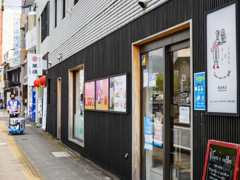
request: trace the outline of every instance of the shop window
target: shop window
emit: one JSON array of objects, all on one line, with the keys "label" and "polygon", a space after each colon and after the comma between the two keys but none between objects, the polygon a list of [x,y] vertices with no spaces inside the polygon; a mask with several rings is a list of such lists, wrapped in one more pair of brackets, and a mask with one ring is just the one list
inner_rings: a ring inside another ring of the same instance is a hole
[{"label": "shop window", "polygon": [[[159,48],[161,49],[154,50],[147,53],[142,54],[142,57],[145,58],[145,64],[143,67],[143,91],[142,98],[143,102],[142,107],[142,112],[144,128],[144,133],[147,128],[148,129],[152,129],[150,133],[146,134],[145,132],[144,134],[145,142],[146,156],[143,160],[146,165],[146,179],[152,179],[152,177],[156,177],[157,179],[161,179],[163,174],[163,145],[164,147],[163,138],[163,132],[164,124],[163,117],[164,99],[164,95],[163,90],[164,86],[163,82],[164,78],[164,65],[163,52],[164,54],[163,48]],[[149,138],[149,141],[146,139]],[[145,79],[149,79],[149,81]]]},{"label": "shop window", "polygon": [[84,72],[83,65],[79,66],[79,67],[69,70],[69,97],[69,105],[70,103],[69,110],[69,125],[70,123],[69,130],[69,140],[79,145],[84,146]]},{"label": "shop window", "polygon": [[74,72],[74,79],[73,77],[74,82],[73,83],[74,87],[73,91],[74,91],[73,95],[74,105],[74,126],[73,136],[76,140],[77,139],[82,142],[83,142],[84,136],[83,121],[84,123],[84,71],[83,69],[79,69],[75,71]]}]

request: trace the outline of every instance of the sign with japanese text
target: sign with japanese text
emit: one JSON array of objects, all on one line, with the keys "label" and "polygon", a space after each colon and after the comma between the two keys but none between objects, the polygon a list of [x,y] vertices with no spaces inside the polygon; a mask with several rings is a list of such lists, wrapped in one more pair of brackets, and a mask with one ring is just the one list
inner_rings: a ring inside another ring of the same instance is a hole
[{"label": "sign with japanese text", "polygon": [[14,28],[14,34],[20,34],[20,29],[18,28]]},{"label": "sign with japanese text", "polygon": [[238,114],[237,107],[237,66],[236,37],[236,4],[234,3],[229,5],[210,13],[206,15],[206,23],[207,27],[206,31],[207,35],[206,39],[207,47],[206,51],[207,65],[207,70],[206,75],[207,79],[207,113],[212,114],[216,113],[227,114],[225,113]]},{"label": "sign with japanese text", "polygon": [[205,110],[205,72],[201,72],[203,73],[195,73],[194,76],[194,109],[197,110]]},{"label": "sign with japanese text", "polygon": [[17,63],[15,64],[20,63],[20,58],[14,58],[14,63]]},{"label": "sign with japanese text", "polygon": [[145,140],[144,149],[151,150],[152,152],[153,148],[153,122],[152,117],[144,117],[144,138]]},{"label": "sign with japanese text", "polygon": [[28,74],[31,75],[42,75],[42,55],[40,54],[28,54],[28,58],[27,56],[28,62]]},{"label": "sign with japanese text", "polygon": [[20,56],[20,51],[16,50],[14,52],[14,56]]}]

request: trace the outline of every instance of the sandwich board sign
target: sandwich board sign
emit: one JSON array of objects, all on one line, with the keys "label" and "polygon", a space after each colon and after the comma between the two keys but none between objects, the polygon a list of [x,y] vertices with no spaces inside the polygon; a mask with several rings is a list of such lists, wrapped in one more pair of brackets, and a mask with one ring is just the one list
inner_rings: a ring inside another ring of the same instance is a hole
[{"label": "sandwich board sign", "polygon": [[205,161],[204,170],[202,180],[215,179],[235,180],[238,176],[239,162],[239,158],[240,146],[236,144],[229,143],[218,141],[213,140],[209,140],[208,143]]}]

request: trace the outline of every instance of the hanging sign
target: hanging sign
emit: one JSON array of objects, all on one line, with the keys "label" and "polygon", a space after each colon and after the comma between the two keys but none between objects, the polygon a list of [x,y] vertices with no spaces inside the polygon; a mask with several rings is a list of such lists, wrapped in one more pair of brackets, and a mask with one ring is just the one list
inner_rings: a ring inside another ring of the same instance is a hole
[{"label": "hanging sign", "polygon": [[153,121],[151,117],[144,117],[144,138],[145,140],[144,149],[151,150],[152,152],[153,148]]},{"label": "hanging sign", "polygon": [[28,54],[28,58],[27,56],[28,62],[28,74],[31,75],[40,75],[41,77],[42,73],[42,55],[40,54]]},{"label": "hanging sign", "polygon": [[208,141],[207,151],[206,155],[205,160],[204,170],[202,180],[210,179],[217,180],[234,180],[238,178],[239,160],[239,155],[240,149],[239,145],[223,142],[211,140]]},{"label": "hanging sign", "polygon": [[[228,114],[237,115],[238,113],[237,105],[238,103],[238,95],[237,78],[238,74],[237,69],[237,53],[236,48],[237,44],[236,39],[237,41],[236,32],[237,32],[236,25],[236,3],[232,3],[224,6],[224,8],[220,8],[213,12],[208,13],[206,16],[206,59],[207,69],[206,74],[207,92],[206,96],[207,104],[207,114],[211,114],[220,115]],[[222,18],[219,20],[220,16]]]},{"label": "hanging sign", "polygon": [[195,104],[194,109],[197,110],[205,110],[205,72],[201,72],[203,73],[195,73],[194,76],[194,94],[195,92],[194,96],[195,100],[194,98],[194,106]]}]

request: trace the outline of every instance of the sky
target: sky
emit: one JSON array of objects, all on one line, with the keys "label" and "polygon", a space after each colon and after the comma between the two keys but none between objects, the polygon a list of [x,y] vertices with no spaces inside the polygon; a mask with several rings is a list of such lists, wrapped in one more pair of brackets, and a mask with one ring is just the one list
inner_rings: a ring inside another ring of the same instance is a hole
[{"label": "sky", "polygon": [[21,10],[20,5],[21,7],[21,1],[23,0],[4,0],[4,5],[5,9],[9,9],[18,10],[20,11]]}]

